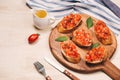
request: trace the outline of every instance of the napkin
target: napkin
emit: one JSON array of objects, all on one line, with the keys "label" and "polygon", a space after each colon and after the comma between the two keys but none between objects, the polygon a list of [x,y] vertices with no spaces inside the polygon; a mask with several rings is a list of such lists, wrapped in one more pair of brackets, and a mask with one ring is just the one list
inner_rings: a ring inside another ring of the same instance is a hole
[{"label": "napkin", "polygon": [[66,15],[70,14],[71,13],[76,13],[76,12],[88,14],[99,19],[104,21],[113,32],[117,35],[120,33],[119,30],[120,32],[120,18],[115,15],[112,11],[103,4],[101,0],[29,0],[25,3],[27,3],[27,5],[30,5],[28,6],[34,9],[39,8],[46,9],[49,13],[50,15],[54,16],[54,17],[59,19]]},{"label": "napkin", "polygon": [[115,4],[111,1],[109,0],[101,0],[110,10],[114,12],[114,14],[120,18],[120,8]]}]

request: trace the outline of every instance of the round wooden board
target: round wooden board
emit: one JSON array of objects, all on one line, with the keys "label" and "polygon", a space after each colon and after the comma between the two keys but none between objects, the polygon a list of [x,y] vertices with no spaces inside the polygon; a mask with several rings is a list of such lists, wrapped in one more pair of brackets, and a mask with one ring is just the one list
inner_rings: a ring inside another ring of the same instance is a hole
[{"label": "round wooden board", "polygon": [[[83,49],[79,47],[81,50],[82,50],[80,56],[81,54],[81,60],[80,62],[76,64],[68,62],[63,56],[61,52],[60,46],[59,42],[60,44],[60,42],[55,41],[55,39],[61,36],[65,35],[69,37],[72,35],[72,30],[70,33],[62,34],[64,33],[59,33],[57,29],[57,25],[54,29],[53,28],[49,37],[49,43],[51,51],[55,58],[63,65],[67,67],[72,70],[79,72],[90,72],[97,71],[102,69],[104,65],[103,66],[104,62],[103,62],[99,64],[90,64],[86,63],[84,59],[86,52],[86,50],[83,50]],[[107,49],[108,53],[108,57],[106,58],[110,59],[114,53],[115,49],[116,51],[117,43],[116,38],[113,32],[110,30],[112,37],[113,43],[110,45],[102,45]],[[88,30],[88,28],[86,26],[86,21],[88,17],[90,17],[89,15],[85,14],[80,14],[82,17],[82,23],[78,26],[77,30],[79,28],[83,28],[89,31],[90,31],[90,32],[93,37],[93,43],[99,42],[96,37],[92,29],[92,28]],[[94,24],[99,20],[91,16],[93,20]]]}]

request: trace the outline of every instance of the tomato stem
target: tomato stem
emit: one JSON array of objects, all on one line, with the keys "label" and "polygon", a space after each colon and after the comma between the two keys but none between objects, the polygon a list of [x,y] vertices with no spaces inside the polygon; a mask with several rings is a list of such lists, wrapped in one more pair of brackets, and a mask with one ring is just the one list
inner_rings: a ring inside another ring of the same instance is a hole
[{"label": "tomato stem", "polygon": [[39,36],[41,35],[39,33],[35,33]]}]

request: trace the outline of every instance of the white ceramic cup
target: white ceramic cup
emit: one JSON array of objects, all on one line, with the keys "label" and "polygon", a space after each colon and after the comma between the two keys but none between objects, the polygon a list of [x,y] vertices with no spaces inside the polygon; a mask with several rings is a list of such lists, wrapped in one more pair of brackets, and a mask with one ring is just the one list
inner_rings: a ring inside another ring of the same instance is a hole
[{"label": "white ceramic cup", "polygon": [[[43,9],[32,9],[33,14],[33,18],[34,26],[38,28],[39,29],[47,29],[45,28],[51,27],[51,25],[55,22],[55,18],[52,16],[53,17],[49,16],[47,11]],[[41,18],[37,15],[36,16],[36,11],[38,11],[39,10],[44,10],[46,12],[46,16]]]}]

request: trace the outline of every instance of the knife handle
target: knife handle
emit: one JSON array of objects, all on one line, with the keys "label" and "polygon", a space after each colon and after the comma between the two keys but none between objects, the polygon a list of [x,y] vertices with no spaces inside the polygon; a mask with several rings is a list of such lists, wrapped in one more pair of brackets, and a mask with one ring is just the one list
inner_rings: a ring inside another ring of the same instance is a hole
[{"label": "knife handle", "polygon": [[52,80],[50,76],[48,76],[47,75],[46,80]]},{"label": "knife handle", "polygon": [[75,76],[71,73],[69,71],[65,70],[64,73],[66,75],[73,80],[81,80]]}]

